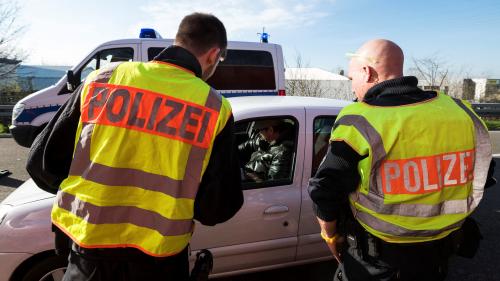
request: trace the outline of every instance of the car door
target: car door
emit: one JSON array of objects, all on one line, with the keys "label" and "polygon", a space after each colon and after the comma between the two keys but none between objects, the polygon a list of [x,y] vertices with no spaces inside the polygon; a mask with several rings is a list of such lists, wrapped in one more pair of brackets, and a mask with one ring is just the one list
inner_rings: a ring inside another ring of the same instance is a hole
[{"label": "car door", "polygon": [[309,180],[315,173],[327,150],[329,142],[332,127],[337,116],[341,108],[320,108],[308,109],[306,112],[306,125],[305,132],[306,139],[302,189],[302,205],[300,217],[297,252],[297,260],[320,259],[332,258],[332,255],[320,235],[320,228],[313,210],[311,200],[307,189]]},{"label": "car door", "polygon": [[236,123],[236,137],[239,143],[248,139],[248,133],[257,120],[280,119],[292,124],[293,132],[291,140],[294,145],[290,172],[288,177],[284,179],[270,180],[259,182],[253,182],[246,179],[243,184],[245,201],[239,212],[230,220],[214,227],[206,227],[197,223],[191,245],[193,250],[209,248],[214,255],[214,273],[226,272],[273,265],[295,261],[300,209],[302,173],[302,165],[304,157],[304,124],[305,116],[303,108],[295,110],[277,110],[272,113],[266,112],[254,112],[243,117],[235,115],[235,118],[239,119]]}]

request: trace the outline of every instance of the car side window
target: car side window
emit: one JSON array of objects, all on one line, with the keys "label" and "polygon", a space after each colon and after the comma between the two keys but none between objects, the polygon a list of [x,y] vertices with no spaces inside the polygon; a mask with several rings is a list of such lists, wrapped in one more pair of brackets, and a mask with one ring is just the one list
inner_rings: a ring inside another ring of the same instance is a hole
[{"label": "car side window", "polygon": [[291,184],[293,180],[295,157],[296,154],[298,126],[296,119],[290,116],[283,116],[279,117],[264,118],[245,120],[236,123],[235,130],[236,141],[238,145],[238,149],[242,180],[244,189],[252,189]]},{"label": "car side window", "polygon": [[315,176],[316,172],[328,149],[329,142],[332,128],[336,118],[336,116],[319,116],[314,119],[313,128],[313,141],[312,162],[312,166],[311,170],[312,172],[311,176]]},{"label": "car side window", "polygon": [[86,77],[93,71],[101,68],[112,62],[129,61],[133,61],[134,52],[133,48],[127,47],[125,48],[118,48],[108,49],[100,51],[93,57],[89,61],[86,65],[81,68],[80,79],[81,82],[85,81]]}]

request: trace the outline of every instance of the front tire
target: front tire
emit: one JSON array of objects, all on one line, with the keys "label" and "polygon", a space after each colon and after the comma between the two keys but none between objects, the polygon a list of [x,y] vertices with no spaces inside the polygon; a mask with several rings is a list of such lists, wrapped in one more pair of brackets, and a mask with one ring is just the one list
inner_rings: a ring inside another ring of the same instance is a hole
[{"label": "front tire", "polygon": [[46,258],[32,266],[24,276],[21,281],[61,281],[63,277],[67,267],[68,263],[67,257],[59,256],[53,256]]}]

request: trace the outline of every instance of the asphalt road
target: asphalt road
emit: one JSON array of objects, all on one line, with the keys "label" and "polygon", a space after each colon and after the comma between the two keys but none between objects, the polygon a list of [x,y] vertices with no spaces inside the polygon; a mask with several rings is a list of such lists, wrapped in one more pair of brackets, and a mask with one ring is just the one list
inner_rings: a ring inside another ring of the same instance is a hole
[{"label": "asphalt road", "polygon": [[30,177],[25,168],[29,149],[18,145],[15,142],[12,138],[0,138],[0,170],[9,170],[12,174],[6,177],[0,177],[0,200],[3,200],[6,196]]},{"label": "asphalt road", "polygon": [[[485,192],[485,196],[479,207],[473,216],[478,222],[484,237],[481,243],[481,247],[473,260],[454,256],[450,262],[450,271],[447,280],[479,281],[499,281],[500,277],[499,269],[500,265],[500,183]],[[0,202],[4,198],[30,177],[24,169],[29,150],[18,145],[10,138],[0,138],[0,170],[7,169],[13,173],[9,176],[0,178]],[[238,281],[295,280],[325,281],[333,279],[333,274],[336,266],[333,260],[309,265],[299,266],[228,278],[218,279],[225,281],[233,280]],[[500,154],[500,131],[492,135],[493,149],[495,154]],[[500,180],[500,157],[496,157],[497,167],[495,174],[496,178]]]}]

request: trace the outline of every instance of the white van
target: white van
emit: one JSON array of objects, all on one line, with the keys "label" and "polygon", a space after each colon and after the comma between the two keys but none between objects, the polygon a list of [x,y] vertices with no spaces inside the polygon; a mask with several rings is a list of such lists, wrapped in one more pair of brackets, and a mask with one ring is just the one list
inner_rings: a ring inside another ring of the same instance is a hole
[{"label": "white van", "polygon": [[[102,44],[95,49],[79,63],[70,70],[54,85],[34,93],[20,100],[14,107],[12,117],[12,123],[10,130],[16,142],[20,145],[30,147],[33,141],[54,115],[59,108],[69,97],[71,93],[86,77],[92,71],[100,68],[112,62],[123,61],[150,61],[162,50],[173,43],[173,39],[163,39],[153,30],[147,30],[152,33],[145,33],[141,31],[140,39],[127,39],[110,41]],[[284,63],[281,45],[252,42],[229,42],[228,44],[228,52],[226,60],[220,64],[208,83],[227,97],[254,95],[285,95]]]}]

